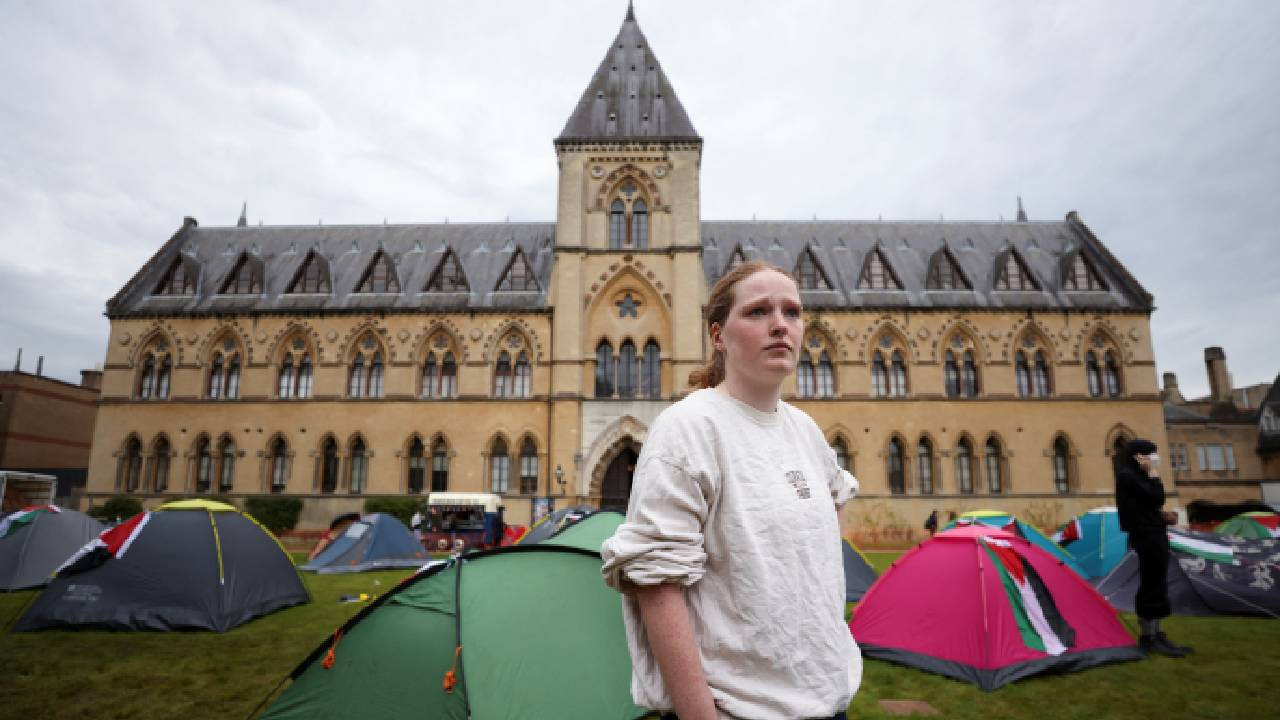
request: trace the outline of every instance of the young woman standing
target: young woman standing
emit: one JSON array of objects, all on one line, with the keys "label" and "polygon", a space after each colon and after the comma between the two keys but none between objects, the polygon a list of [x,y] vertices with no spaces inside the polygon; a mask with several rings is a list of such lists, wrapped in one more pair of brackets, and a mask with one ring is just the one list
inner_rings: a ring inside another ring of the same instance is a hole
[{"label": "young woman standing", "polygon": [[632,695],[637,704],[683,720],[794,718],[842,718],[861,680],[861,655],[843,619],[844,586],[838,511],[857,492],[857,480],[840,468],[820,429],[807,414],[780,400],[782,383],[795,371],[803,334],[802,307],[796,282],[780,268],[761,262],[748,262],[728,272],[713,288],[708,307],[708,329],[713,348],[712,362],[689,378],[698,389],[663,412],[654,422],[638,459],[626,521],[602,547],[606,582],[624,593],[624,616],[633,663]]}]

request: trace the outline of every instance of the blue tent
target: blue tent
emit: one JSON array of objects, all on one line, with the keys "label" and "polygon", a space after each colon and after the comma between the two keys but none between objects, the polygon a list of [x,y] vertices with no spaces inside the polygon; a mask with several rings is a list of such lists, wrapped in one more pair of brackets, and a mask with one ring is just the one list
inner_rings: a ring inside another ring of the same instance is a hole
[{"label": "blue tent", "polygon": [[418,568],[429,560],[427,553],[408,528],[396,517],[383,513],[361,515],[359,520],[348,525],[343,534],[332,541],[313,559],[299,569],[324,573],[355,572],[392,568]]},{"label": "blue tent", "polygon": [[1073,556],[1042,533],[1039,529],[1020,520],[1011,514],[1003,511],[987,510],[978,510],[963,513],[945,529],[976,523],[1005,530],[1017,534],[1058,559],[1083,579],[1089,577]]},{"label": "blue tent", "polygon": [[1116,507],[1101,507],[1090,510],[1065,524],[1054,537],[1073,557],[1091,580],[1105,576],[1123,559],[1127,551],[1127,533],[1120,529]]}]

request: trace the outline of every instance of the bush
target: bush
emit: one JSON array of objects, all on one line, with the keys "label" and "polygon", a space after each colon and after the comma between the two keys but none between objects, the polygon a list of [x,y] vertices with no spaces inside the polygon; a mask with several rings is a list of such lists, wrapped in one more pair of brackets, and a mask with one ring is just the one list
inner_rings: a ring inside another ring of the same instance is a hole
[{"label": "bush", "polygon": [[262,525],[276,535],[285,530],[292,530],[296,525],[304,503],[300,498],[284,497],[253,497],[245,500],[245,511]]},{"label": "bush", "polygon": [[420,509],[422,501],[416,499],[395,497],[393,498],[367,498],[364,504],[364,512],[369,513],[382,512],[396,517],[408,527],[414,513]]},{"label": "bush", "polygon": [[117,518],[122,521],[126,520],[143,511],[143,505],[138,499],[126,496],[114,496],[106,501],[100,506],[91,508],[85,512],[90,516],[106,522],[114,522]]}]

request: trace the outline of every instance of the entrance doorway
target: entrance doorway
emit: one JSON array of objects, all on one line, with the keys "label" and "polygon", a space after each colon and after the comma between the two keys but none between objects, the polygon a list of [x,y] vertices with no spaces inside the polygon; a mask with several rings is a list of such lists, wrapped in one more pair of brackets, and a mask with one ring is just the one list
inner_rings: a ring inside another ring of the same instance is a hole
[{"label": "entrance doorway", "polygon": [[604,474],[601,487],[601,509],[626,513],[638,454],[632,447],[624,447],[608,466]]}]

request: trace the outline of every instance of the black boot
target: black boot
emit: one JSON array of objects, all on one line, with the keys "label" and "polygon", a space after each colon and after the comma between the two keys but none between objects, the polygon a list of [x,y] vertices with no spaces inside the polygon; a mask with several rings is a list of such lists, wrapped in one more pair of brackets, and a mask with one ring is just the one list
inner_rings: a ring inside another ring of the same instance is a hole
[{"label": "black boot", "polygon": [[1183,655],[1188,655],[1195,652],[1194,648],[1190,646],[1179,645],[1172,642],[1162,630],[1156,634],[1157,639],[1168,645],[1170,647],[1183,653]]},{"label": "black boot", "polygon": [[1163,655],[1172,658],[1181,658],[1185,657],[1187,653],[1180,649],[1170,644],[1162,632],[1155,635],[1144,635],[1140,637],[1140,645],[1143,651],[1149,655],[1153,653]]}]

